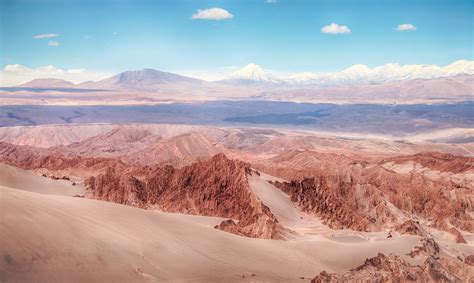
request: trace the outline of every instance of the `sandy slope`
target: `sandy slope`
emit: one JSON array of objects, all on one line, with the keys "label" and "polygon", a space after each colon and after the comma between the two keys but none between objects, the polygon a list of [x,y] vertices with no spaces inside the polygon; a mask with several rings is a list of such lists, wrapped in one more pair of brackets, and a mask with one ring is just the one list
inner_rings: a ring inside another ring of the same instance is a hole
[{"label": "sandy slope", "polygon": [[15,167],[0,163],[0,186],[4,186],[28,191],[37,193],[68,196],[83,195],[84,191],[83,187],[79,184],[73,186],[70,181],[62,180],[55,180],[37,175],[28,171]]},{"label": "sandy slope", "polygon": [[296,207],[294,203],[291,202],[289,196],[268,182],[268,180],[276,180],[275,177],[262,173],[260,175],[254,174],[248,176],[249,185],[252,190],[260,199],[265,205],[267,205],[274,214],[282,225],[295,230],[299,228],[306,228],[321,225],[320,221],[311,217]]},{"label": "sandy slope", "polygon": [[376,256],[377,252],[405,254],[416,244],[418,238],[409,236],[375,241],[363,241],[355,243],[334,241],[328,239],[289,241],[264,240],[241,237],[211,228],[207,221],[196,221],[186,216],[144,210],[112,203],[62,196],[45,195],[0,186],[0,281],[77,281],[112,281],[119,282],[144,281],[148,279],[165,280],[205,281],[212,280],[224,281],[255,280],[271,280],[300,281],[299,276],[311,277],[323,270],[341,272],[360,264],[368,257]]},{"label": "sandy slope", "polygon": [[312,240],[319,239],[329,239],[333,241],[338,241],[344,243],[361,243],[369,241],[377,241],[386,239],[388,232],[360,232],[348,229],[335,230],[330,228],[319,219],[317,217],[309,215],[300,209],[290,200],[289,196],[268,182],[269,181],[285,181],[283,180],[260,172],[260,175],[254,174],[248,176],[249,184],[252,190],[260,199],[264,204],[268,206],[282,225],[289,228],[297,233],[295,240],[300,239]]}]

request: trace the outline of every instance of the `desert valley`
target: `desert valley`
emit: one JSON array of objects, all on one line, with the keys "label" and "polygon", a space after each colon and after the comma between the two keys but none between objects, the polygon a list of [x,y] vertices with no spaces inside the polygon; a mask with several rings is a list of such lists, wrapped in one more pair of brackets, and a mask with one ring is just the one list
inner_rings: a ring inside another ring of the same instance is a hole
[{"label": "desert valley", "polygon": [[[433,281],[468,282],[474,277],[474,223],[473,219],[474,151],[472,62],[465,62],[459,75],[429,79],[400,80],[363,86],[359,82],[354,97],[344,95],[344,101],[339,100],[337,88],[269,82],[259,68],[252,70],[245,80],[197,85],[193,79],[153,70],[125,72],[99,83],[88,83],[89,89],[67,82],[50,79],[38,79],[20,86],[3,88],[0,108],[1,246],[0,277],[1,281],[76,281],[80,282],[103,281],[137,282],[144,281],[249,281],[254,282],[291,281],[334,282],[358,280]],[[231,97],[214,97],[206,87],[224,88],[215,92]],[[443,99],[445,87],[456,95],[447,103]],[[332,100],[318,102],[316,92]],[[241,92],[240,96],[232,96],[228,90]],[[395,102],[409,96],[403,105]],[[369,101],[363,94],[379,98]]]},{"label": "desert valley", "polygon": [[120,0],[0,0],[0,233],[0,282],[332,282],[474,282],[474,111],[473,0],[409,0],[385,1],[363,0],[258,0],[252,1]]},{"label": "desert valley", "polygon": [[[472,130],[436,130],[432,133],[416,134],[397,139],[382,135],[366,136],[266,127],[223,127],[187,124],[101,123],[69,123],[65,124],[26,126],[8,126],[0,128],[0,168],[1,204],[0,232],[2,243],[1,279],[8,281],[236,281],[310,281],[321,282],[353,279],[368,280],[372,278],[427,281],[468,281],[473,276],[474,248],[473,206],[474,168]],[[440,135],[453,140],[439,140]]]}]

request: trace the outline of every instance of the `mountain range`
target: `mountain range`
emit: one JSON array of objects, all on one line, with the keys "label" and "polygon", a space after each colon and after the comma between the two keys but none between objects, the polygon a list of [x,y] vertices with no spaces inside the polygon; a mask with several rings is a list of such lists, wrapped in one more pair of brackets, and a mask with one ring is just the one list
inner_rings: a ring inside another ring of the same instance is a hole
[{"label": "mountain range", "polygon": [[356,64],[339,72],[319,73],[313,73],[307,72],[299,73],[285,77],[280,77],[270,72],[255,64],[250,64],[232,73],[224,82],[244,83],[249,84],[261,83],[266,84],[293,85],[304,85],[333,86],[351,84],[371,84],[395,81],[417,79],[426,79],[474,74],[474,61],[460,60],[449,65],[442,67],[435,65],[410,65],[388,64],[372,68],[362,64]]},{"label": "mountain range", "polygon": [[330,86],[353,85],[375,84],[398,81],[418,79],[430,79],[474,74],[474,61],[460,60],[443,67],[436,65],[410,65],[388,64],[372,68],[361,64],[357,64],[338,72],[318,73],[303,72],[287,76],[279,76],[253,63],[249,64],[242,68],[237,70],[222,80],[211,82],[152,69],[147,69],[123,72],[109,78],[95,82],[90,81],[75,85],[67,81],[56,79],[36,79],[18,86],[19,87],[42,88],[64,88],[70,87],[104,89],[135,89],[150,90],[159,89],[161,85],[172,84],[178,84],[196,87],[201,87],[205,85],[226,84],[250,87],[282,87],[287,88],[315,86]]}]

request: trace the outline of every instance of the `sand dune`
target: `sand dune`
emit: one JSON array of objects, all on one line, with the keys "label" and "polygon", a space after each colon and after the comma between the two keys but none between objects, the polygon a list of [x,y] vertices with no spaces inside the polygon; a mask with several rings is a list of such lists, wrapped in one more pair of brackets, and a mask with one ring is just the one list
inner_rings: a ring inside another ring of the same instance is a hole
[{"label": "sand dune", "polygon": [[0,186],[3,186],[38,193],[54,195],[72,196],[77,195],[84,195],[84,190],[81,184],[72,185],[72,182],[65,180],[55,180],[37,175],[28,171],[15,167],[0,163]]},{"label": "sand dune", "polygon": [[0,232],[0,278],[1,282],[20,281],[52,282],[56,281],[83,282],[111,281],[120,282],[134,282],[151,280],[196,281],[238,281],[245,280],[300,281],[300,277],[311,278],[321,271],[342,272],[362,263],[368,257],[374,256],[379,252],[406,255],[418,241],[419,237],[409,236],[354,243],[335,241],[328,239],[289,241],[263,240],[242,237],[210,228],[207,221],[196,221],[187,216],[144,210],[112,203],[69,197],[38,194],[0,186],[1,205]]},{"label": "sand dune", "polygon": [[260,176],[253,174],[248,177],[249,184],[252,190],[260,199],[264,204],[268,206],[282,225],[292,229],[296,229],[299,227],[309,227],[319,225],[320,221],[311,217],[296,207],[294,203],[290,200],[289,196],[268,182],[268,180],[275,178],[260,172]]}]

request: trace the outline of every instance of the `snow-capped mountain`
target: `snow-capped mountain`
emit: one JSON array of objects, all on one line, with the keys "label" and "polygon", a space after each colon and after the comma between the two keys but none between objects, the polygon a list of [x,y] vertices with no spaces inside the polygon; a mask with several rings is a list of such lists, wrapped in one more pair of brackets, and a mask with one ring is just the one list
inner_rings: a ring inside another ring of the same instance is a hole
[{"label": "snow-capped mountain", "polygon": [[242,84],[246,85],[263,84],[279,84],[284,82],[283,80],[274,75],[269,72],[264,70],[263,68],[256,64],[251,63],[244,67],[234,72],[225,79],[224,82],[229,83]]},{"label": "snow-capped mountain", "polygon": [[288,82],[302,84],[333,85],[349,84],[368,83],[380,83],[394,81],[416,79],[424,79],[474,74],[474,61],[460,60],[444,67],[433,65],[410,65],[388,64],[371,68],[365,65],[359,64],[352,66],[339,72],[318,74],[304,73],[304,76],[298,76],[296,81],[294,76],[287,79]]},{"label": "snow-capped mountain", "polygon": [[18,87],[50,88],[78,88],[101,89],[127,89],[153,91],[174,90],[178,91],[195,92],[199,90],[206,92],[219,89],[219,93],[227,93],[227,89],[234,89],[238,86],[257,91],[264,89],[290,89],[302,88],[376,84],[417,79],[428,79],[449,77],[461,75],[474,75],[474,61],[460,60],[443,67],[436,65],[411,65],[387,64],[371,68],[362,64],[357,64],[338,72],[318,73],[305,72],[283,77],[279,77],[255,64],[250,64],[232,73],[226,79],[220,80],[218,84],[176,74],[150,69],[124,72],[103,80],[94,82],[90,81],[78,84],[58,79],[36,79]]},{"label": "snow-capped mountain", "polygon": [[240,84],[252,84],[291,85],[295,86],[302,85],[309,85],[332,86],[350,84],[370,84],[413,79],[425,79],[474,74],[474,61],[460,60],[444,67],[436,65],[411,65],[387,64],[371,68],[362,64],[357,64],[338,72],[318,73],[305,72],[292,75],[285,78],[280,78],[266,71],[256,64],[250,64],[230,75],[225,81]]},{"label": "snow-capped mountain", "polygon": [[302,84],[310,82],[314,82],[320,79],[324,74],[319,74],[308,72],[301,72],[303,73],[298,73],[290,76],[286,78],[286,81],[291,84]]}]

